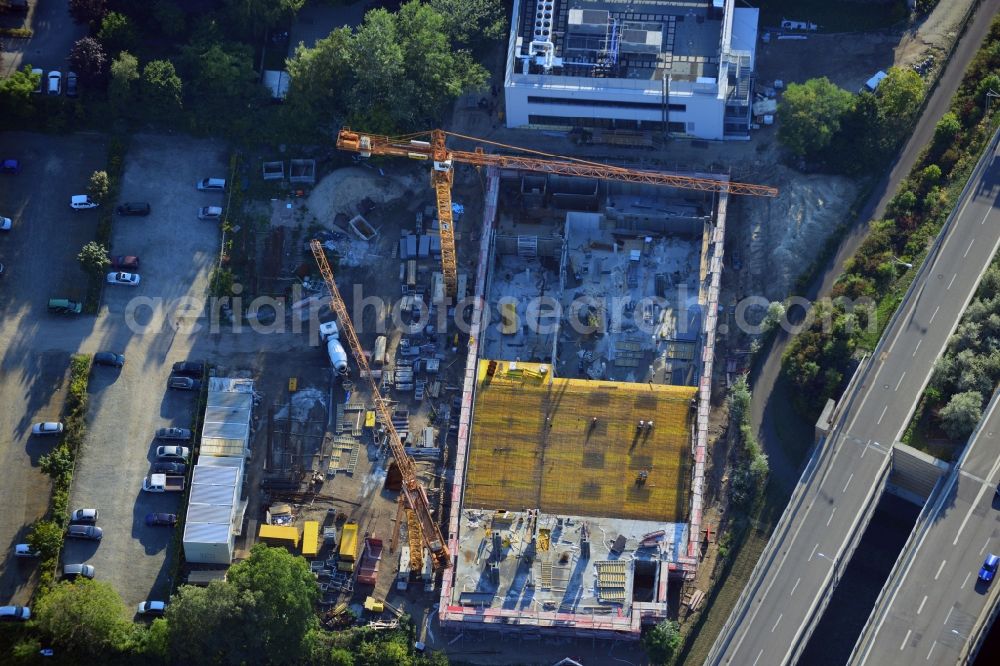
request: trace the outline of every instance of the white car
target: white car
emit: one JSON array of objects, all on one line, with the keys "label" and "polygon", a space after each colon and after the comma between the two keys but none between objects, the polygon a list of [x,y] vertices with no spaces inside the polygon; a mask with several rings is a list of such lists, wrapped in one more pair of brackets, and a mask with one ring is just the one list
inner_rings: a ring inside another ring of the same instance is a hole
[{"label": "white car", "polygon": [[206,206],[204,207],[200,207],[198,213],[198,218],[202,220],[210,220],[214,221],[222,219],[223,207],[213,206]]},{"label": "white car", "polygon": [[0,606],[0,621],[26,621],[30,619],[31,615],[30,608],[26,606],[14,605],[9,605],[7,606]]},{"label": "white car", "polygon": [[204,178],[196,183],[197,189],[204,191],[209,191],[220,192],[225,190],[227,180],[219,178]]},{"label": "white car", "polygon": [[107,274],[107,283],[130,286],[138,286],[140,282],[140,274],[121,272],[113,272]]},{"label": "white car", "polygon": [[31,71],[32,75],[38,75],[38,82],[36,87],[33,92],[37,94],[41,94],[45,85],[45,80],[44,71],[39,68],[33,68]]},{"label": "white car", "polygon": [[171,445],[157,446],[156,453],[157,458],[164,459],[178,459],[186,461],[190,454],[190,449],[186,447]]},{"label": "white car", "polygon": [[87,195],[73,195],[71,198],[71,207],[75,210],[83,210],[95,208],[99,206],[99,203],[93,200]]},{"label": "white car", "polygon": [[23,543],[15,545],[15,556],[21,558],[35,558],[40,557],[41,552],[33,549],[30,544]]},{"label": "white car", "polygon": [[0,231],[10,231],[12,227],[12,222],[11,218],[4,217],[0,216]]},{"label": "white car", "polygon": [[57,435],[62,433],[64,428],[63,424],[60,422],[42,422],[36,423],[32,426],[32,435]]},{"label": "white car", "polygon": [[60,72],[54,70],[49,72],[48,77],[48,85],[47,90],[49,95],[60,95],[61,91],[61,82],[62,76]]},{"label": "white car", "polygon": [[163,615],[166,603],[162,601],[148,600],[150,601],[144,601],[138,604],[137,610],[137,614],[142,615]]}]

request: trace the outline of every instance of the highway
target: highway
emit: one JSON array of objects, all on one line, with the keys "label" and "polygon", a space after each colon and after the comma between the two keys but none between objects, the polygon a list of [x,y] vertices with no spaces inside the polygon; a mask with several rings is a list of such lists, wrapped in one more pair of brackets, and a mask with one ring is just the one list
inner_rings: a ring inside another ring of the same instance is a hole
[{"label": "highway", "polygon": [[708,659],[709,664],[774,665],[794,663],[845,567],[881,492],[890,462],[890,449],[906,427],[934,367],[1000,241],[1000,214],[995,209],[994,183],[1000,182],[995,139],[977,167],[952,217],[931,251],[871,358],[860,371],[858,384],[841,399],[844,406],[831,432],[813,454],[783,516]]},{"label": "highway", "polygon": [[902,554],[852,655],[851,664],[953,664],[961,662],[966,644],[1000,593],[1000,580],[989,586],[978,582],[977,573],[987,553],[999,553],[1000,505],[995,493],[1000,467],[1000,415],[1000,400],[995,398],[954,473],[948,479],[948,485],[927,517],[927,526]]}]

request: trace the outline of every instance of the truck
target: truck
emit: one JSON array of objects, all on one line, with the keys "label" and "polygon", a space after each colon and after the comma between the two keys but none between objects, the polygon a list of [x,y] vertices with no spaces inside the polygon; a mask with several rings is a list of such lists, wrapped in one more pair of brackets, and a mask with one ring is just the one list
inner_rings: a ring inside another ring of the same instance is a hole
[{"label": "truck", "polygon": [[383,549],[383,542],[381,539],[372,537],[365,537],[364,550],[359,567],[358,572],[357,580],[359,584],[376,585],[378,569]]},{"label": "truck", "polygon": [[339,552],[338,550],[339,559],[337,567],[339,571],[348,572],[353,572],[357,558],[358,536],[358,523],[345,523],[342,529]]},{"label": "truck", "polygon": [[162,474],[151,474],[143,480],[142,490],[146,492],[156,493],[169,492],[179,492],[184,490],[185,486],[185,477]]},{"label": "truck", "polygon": [[335,321],[322,323],[319,328],[320,333],[327,346],[327,353],[332,366],[339,376],[346,375],[348,370],[347,355],[345,350],[339,339],[339,330]]}]

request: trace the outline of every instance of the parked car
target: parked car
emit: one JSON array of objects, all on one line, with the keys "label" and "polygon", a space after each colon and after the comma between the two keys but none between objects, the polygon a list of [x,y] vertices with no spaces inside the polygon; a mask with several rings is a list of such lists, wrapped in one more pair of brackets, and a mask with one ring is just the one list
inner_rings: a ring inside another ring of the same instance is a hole
[{"label": "parked car", "polygon": [[33,76],[37,75],[38,81],[35,88],[33,92],[37,94],[41,94],[46,84],[44,72],[41,68],[33,68],[31,72]]},{"label": "parked car", "polygon": [[119,368],[123,367],[125,360],[124,355],[111,352],[97,352],[93,358],[93,363],[96,365],[111,366]]},{"label": "parked car", "polygon": [[200,207],[198,211],[198,218],[202,220],[207,220],[214,221],[221,220],[223,212],[222,207],[214,206],[206,206],[204,207]]},{"label": "parked car", "polygon": [[224,190],[226,186],[226,180],[219,178],[205,178],[197,183],[197,188],[202,191],[213,191],[220,192]]},{"label": "parked car", "polygon": [[106,280],[108,284],[113,284],[129,286],[138,286],[140,282],[140,275],[135,273],[121,272],[112,272],[107,274]]},{"label": "parked car", "polygon": [[12,222],[11,218],[4,217],[0,216],[0,231],[10,231],[12,227]]},{"label": "parked car", "polygon": [[48,300],[48,310],[53,313],[62,314],[80,314],[82,311],[82,303],[67,299],[56,298]]},{"label": "parked car", "polygon": [[26,621],[30,619],[31,615],[30,607],[18,605],[8,605],[6,606],[0,606],[0,621]]},{"label": "parked car", "polygon": [[22,169],[21,164],[19,160],[7,158],[2,160],[0,163],[0,173],[11,175],[15,175],[20,173]]},{"label": "parked car", "polygon": [[172,373],[176,375],[187,376],[201,378],[204,372],[204,365],[202,362],[188,361],[183,361],[181,362],[175,362],[172,367]]},{"label": "parked car", "polygon": [[137,614],[142,615],[163,615],[166,603],[162,601],[149,600],[138,603]]},{"label": "parked car", "polygon": [[99,517],[99,511],[95,508],[80,508],[72,512],[70,516],[70,522],[77,524],[96,524]]},{"label": "parked car", "polygon": [[986,557],[978,575],[978,579],[982,582],[988,584],[993,580],[998,568],[998,564],[1000,564],[1000,556],[990,553]]},{"label": "parked car", "polygon": [[151,473],[158,474],[164,474],[178,476],[183,476],[186,472],[187,466],[184,462],[168,461],[158,461],[153,463],[151,470]]},{"label": "parked car", "polygon": [[83,210],[95,208],[99,206],[99,203],[91,199],[89,195],[71,195],[71,208],[75,210]]},{"label": "parked car", "polygon": [[168,380],[168,388],[180,390],[190,390],[192,391],[199,390],[201,386],[201,381],[190,378],[191,377],[178,376],[172,375]]},{"label": "parked car", "polygon": [[54,95],[58,96],[61,92],[61,82],[62,76],[60,72],[54,70],[49,72],[47,79],[48,83],[47,91],[49,95]]},{"label": "parked car", "polygon": [[188,460],[190,453],[190,449],[187,447],[172,445],[163,445],[156,448],[156,456],[160,459],[174,459],[184,461]]},{"label": "parked car", "polygon": [[117,206],[116,211],[118,215],[125,216],[148,216],[151,210],[150,204],[146,202],[127,202]]},{"label": "parked car", "polygon": [[58,435],[62,433],[64,428],[63,424],[60,422],[41,422],[33,424],[32,428],[32,435]]},{"label": "parked car", "polygon": [[156,439],[190,441],[192,437],[192,431],[189,429],[173,427],[169,427],[165,428],[161,428],[156,431]]},{"label": "parked car", "polygon": [[68,564],[63,567],[63,577],[67,580],[73,580],[79,576],[81,576],[89,579],[93,579],[95,575],[95,569],[93,565],[78,563],[73,564]]},{"label": "parked car", "polygon": [[132,255],[118,255],[112,258],[111,266],[117,270],[133,272],[138,270],[140,266],[140,261],[138,256]]},{"label": "parked car", "polygon": [[176,525],[177,519],[177,515],[168,513],[151,513],[146,515],[145,522],[147,526],[168,526],[172,527]]},{"label": "parked car", "polygon": [[15,556],[19,558],[36,558],[41,556],[41,552],[33,549],[31,545],[26,543],[16,544],[15,549]]},{"label": "parked car", "polygon": [[75,538],[100,541],[104,534],[102,528],[92,525],[85,525],[71,524],[67,529],[66,534],[67,538]]},{"label": "parked car", "polygon": [[71,71],[67,73],[66,84],[66,96],[69,97],[74,98],[78,96],[78,78],[75,72]]}]

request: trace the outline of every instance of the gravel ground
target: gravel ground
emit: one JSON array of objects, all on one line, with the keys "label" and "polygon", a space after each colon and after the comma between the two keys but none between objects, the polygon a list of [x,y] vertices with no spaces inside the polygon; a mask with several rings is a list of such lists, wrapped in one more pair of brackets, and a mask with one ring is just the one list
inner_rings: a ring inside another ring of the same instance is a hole
[{"label": "gravel ground", "polygon": [[[90,386],[89,432],[78,463],[71,500],[73,507],[97,507],[105,536],[99,547],[83,543],[68,544],[63,560],[89,562],[96,567],[98,578],[111,581],[130,608],[143,599],[161,596],[166,592],[172,530],[146,527],[143,519],[149,511],[182,512],[179,494],[154,495],[140,492],[140,484],[154,457],[154,430],[169,425],[189,427],[194,417],[195,394],[165,390],[171,363],[188,358],[188,335],[178,334],[173,315],[192,309],[182,299],[202,299],[219,244],[219,224],[197,220],[197,206],[225,203],[225,195],[201,193],[195,187],[196,180],[209,176],[226,177],[225,152],[216,144],[179,137],[141,136],[133,139],[126,162],[121,201],[149,201],[153,212],[147,217],[117,218],[114,229],[112,254],[139,255],[141,282],[137,288],[107,285],[99,317],[106,323],[95,342],[97,347],[127,355],[122,371],[95,367]],[[127,323],[136,299],[151,299],[156,317],[150,317],[146,306],[135,312],[138,323],[164,322],[144,332]]]}]

